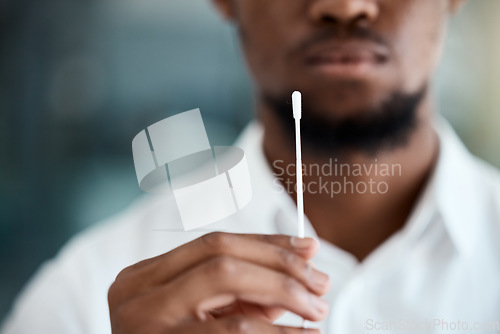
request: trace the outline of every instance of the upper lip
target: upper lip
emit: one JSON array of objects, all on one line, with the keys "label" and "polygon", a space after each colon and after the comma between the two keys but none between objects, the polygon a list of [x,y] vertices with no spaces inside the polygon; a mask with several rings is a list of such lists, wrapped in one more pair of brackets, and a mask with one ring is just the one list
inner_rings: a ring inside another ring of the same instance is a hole
[{"label": "upper lip", "polygon": [[334,63],[352,63],[365,62],[382,63],[388,60],[389,54],[388,49],[383,45],[369,41],[349,40],[351,41],[334,41],[318,44],[307,50],[305,57],[306,64],[311,65]]}]

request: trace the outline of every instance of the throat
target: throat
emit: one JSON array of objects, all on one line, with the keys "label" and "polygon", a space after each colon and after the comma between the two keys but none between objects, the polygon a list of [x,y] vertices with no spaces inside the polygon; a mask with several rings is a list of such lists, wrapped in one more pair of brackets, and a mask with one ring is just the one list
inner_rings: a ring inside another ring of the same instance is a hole
[{"label": "throat", "polygon": [[[439,151],[439,141],[430,121],[431,117],[426,113],[420,113],[419,126],[413,133],[405,146],[377,153],[376,157],[357,152],[352,152],[341,157],[337,161],[307,151],[303,151],[303,163],[305,167],[304,184],[306,188],[304,194],[304,211],[319,237],[352,254],[361,262],[371,253],[404,226],[428,181],[436,163]],[[264,125],[264,134],[263,149],[269,164],[293,200],[296,200],[295,168],[287,168],[284,174],[282,169],[276,170],[276,160],[286,167],[295,164],[294,147],[288,144],[287,138],[279,124],[270,114],[265,112],[260,115]],[[336,173],[325,175],[320,167],[332,160],[336,163],[350,166],[361,165],[361,173],[352,172],[348,175]],[[375,172],[375,168],[383,164],[389,166],[398,165],[398,169],[390,169],[390,173]],[[375,185],[375,192],[364,188],[371,184]],[[320,184],[328,183],[325,191],[320,189]],[[329,189],[336,189],[335,194]],[[362,184],[361,188],[356,186]]]},{"label": "throat", "polygon": [[[373,159],[359,160],[344,164],[361,168],[361,175],[330,174],[324,175],[314,173],[318,168],[304,169],[310,175],[304,175],[305,190],[304,194],[305,212],[319,237],[354,255],[361,262],[371,253],[399,230],[404,227],[407,221],[427,184],[437,157],[437,149],[429,152],[428,156],[411,154],[407,157],[380,156],[376,164]],[[287,189],[292,199],[296,199],[295,175],[287,175],[284,180]],[[381,170],[380,165],[390,166]],[[309,166],[305,159],[304,165]],[[398,168],[388,168],[395,165]],[[315,166],[319,164],[310,164]]]},{"label": "throat", "polygon": [[378,198],[365,199],[361,198],[354,200],[345,198],[341,199],[337,198],[335,202],[331,200],[322,200],[318,197],[305,199],[308,204],[306,212],[316,232],[321,239],[325,240],[356,257],[361,263],[365,258],[397,232],[404,227],[418,196],[418,190],[413,194],[408,194],[406,198],[393,198],[385,200]]}]

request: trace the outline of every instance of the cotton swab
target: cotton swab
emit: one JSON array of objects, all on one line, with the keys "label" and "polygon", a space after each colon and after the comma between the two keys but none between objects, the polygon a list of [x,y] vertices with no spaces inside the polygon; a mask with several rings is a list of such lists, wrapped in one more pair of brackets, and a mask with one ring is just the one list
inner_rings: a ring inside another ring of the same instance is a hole
[{"label": "cotton swab", "polygon": [[304,216],[303,193],[303,186],[302,165],[301,142],[300,122],[302,113],[302,97],[300,91],[295,91],[292,95],[293,116],[295,120],[296,153],[296,177],[297,199],[298,228],[298,237],[304,238]]},{"label": "cotton swab", "polygon": [[[298,229],[298,238],[304,238],[305,234],[304,221],[303,189],[302,161],[301,146],[301,141],[300,122],[302,114],[302,97],[300,91],[294,91],[292,95],[292,100],[293,116],[295,120],[296,153],[296,176],[297,198]],[[302,327],[307,329],[307,321],[303,319]]]}]

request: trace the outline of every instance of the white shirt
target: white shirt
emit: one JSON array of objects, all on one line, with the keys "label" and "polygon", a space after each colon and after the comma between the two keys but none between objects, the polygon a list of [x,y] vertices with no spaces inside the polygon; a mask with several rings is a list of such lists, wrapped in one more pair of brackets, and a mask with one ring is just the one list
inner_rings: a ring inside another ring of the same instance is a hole
[{"label": "white shirt", "polygon": [[[394,333],[399,332],[432,333],[459,332],[457,328],[476,333],[500,332],[500,178],[498,172],[469,153],[446,122],[439,120],[436,130],[440,139],[440,156],[432,176],[403,229],[397,232],[360,263],[350,254],[321,239],[319,252],[313,263],[331,276],[333,290],[326,296],[332,309],[326,321],[309,326],[322,328],[324,333]],[[56,258],[43,265],[18,299],[3,328],[3,333],[110,333],[107,290],[121,269],[139,261],[166,252],[207,232],[203,230],[184,232],[173,198],[145,196],[127,210],[79,235],[66,245]],[[294,203],[287,194],[279,191],[262,152],[262,128],[256,123],[251,123],[236,143],[246,152],[253,189],[253,199],[245,209],[208,228],[215,230],[243,233],[296,234]],[[277,322],[300,326],[302,322],[297,316],[286,314]],[[306,221],[306,235],[316,236],[311,224]]]}]

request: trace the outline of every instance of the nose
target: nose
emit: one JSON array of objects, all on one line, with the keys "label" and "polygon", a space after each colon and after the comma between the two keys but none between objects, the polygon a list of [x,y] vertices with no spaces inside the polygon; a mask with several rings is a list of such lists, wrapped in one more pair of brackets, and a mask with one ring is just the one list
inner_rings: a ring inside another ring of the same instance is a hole
[{"label": "nose", "polygon": [[310,11],[310,17],[315,23],[322,24],[329,24],[334,23],[348,25],[352,23],[370,23],[376,20],[379,14],[379,6],[377,2],[379,0],[317,0],[311,2]]}]

